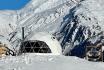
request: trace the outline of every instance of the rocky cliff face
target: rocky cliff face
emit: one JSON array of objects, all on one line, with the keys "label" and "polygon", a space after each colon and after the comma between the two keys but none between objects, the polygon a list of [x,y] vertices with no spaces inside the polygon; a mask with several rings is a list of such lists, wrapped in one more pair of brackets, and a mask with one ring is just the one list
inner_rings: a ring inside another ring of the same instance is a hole
[{"label": "rocky cliff face", "polygon": [[81,55],[84,55],[85,51],[85,47],[88,45],[95,45],[99,43],[100,42],[102,42],[104,37],[103,36],[103,32],[104,28],[102,27],[103,25],[103,14],[104,12],[101,11],[103,11],[103,7],[101,7],[101,0],[96,1],[94,0],[84,0],[74,7],[70,9],[69,14],[67,14],[63,19],[63,23],[62,21],[61,26],[60,28],[58,33],[57,31],[58,38],[61,42],[62,48],[63,46],[64,50],[67,45],[69,48],[70,51],[71,49],[71,54],[69,55],[75,55],[80,57],[84,57]]}]

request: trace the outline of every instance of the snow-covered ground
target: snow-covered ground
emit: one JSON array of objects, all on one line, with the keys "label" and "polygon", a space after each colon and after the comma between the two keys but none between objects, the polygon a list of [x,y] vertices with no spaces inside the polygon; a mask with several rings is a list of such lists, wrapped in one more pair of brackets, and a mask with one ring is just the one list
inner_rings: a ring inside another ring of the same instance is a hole
[{"label": "snow-covered ground", "polygon": [[38,55],[30,54],[26,54],[22,56],[12,57],[10,57],[4,58],[0,60],[0,70],[103,70],[104,68],[104,63],[94,62],[90,62],[83,59],[78,58],[76,57],[62,56],[46,55]]}]

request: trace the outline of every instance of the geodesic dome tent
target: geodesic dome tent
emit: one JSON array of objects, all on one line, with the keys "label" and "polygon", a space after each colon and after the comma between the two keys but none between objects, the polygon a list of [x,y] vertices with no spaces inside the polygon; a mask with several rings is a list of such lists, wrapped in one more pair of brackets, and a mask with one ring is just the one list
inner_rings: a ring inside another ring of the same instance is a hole
[{"label": "geodesic dome tent", "polygon": [[20,50],[21,53],[39,53],[46,54],[47,53],[55,55],[61,55],[62,54],[62,50],[60,44],[55,37],[48,33],[45,33],[42,32],[38,33],[33,36],[29,39],[21,43]]}]

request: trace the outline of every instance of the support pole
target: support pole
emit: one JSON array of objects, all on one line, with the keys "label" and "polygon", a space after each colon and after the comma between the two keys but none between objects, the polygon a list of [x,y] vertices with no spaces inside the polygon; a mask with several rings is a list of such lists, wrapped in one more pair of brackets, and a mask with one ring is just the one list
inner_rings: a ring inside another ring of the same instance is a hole
[{"label": "support pole", "polygon": [[25,38],[24,33],[24,27],[22,27],[22,40],[23,42]]}]

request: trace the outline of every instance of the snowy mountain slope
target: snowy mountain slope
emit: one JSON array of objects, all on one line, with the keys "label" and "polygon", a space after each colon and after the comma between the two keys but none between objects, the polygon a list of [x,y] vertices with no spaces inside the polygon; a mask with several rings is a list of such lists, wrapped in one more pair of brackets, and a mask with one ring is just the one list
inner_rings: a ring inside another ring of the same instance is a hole
[{"label": "snowy mountain slope", "polygon": [[[21,40],[21,27],[25,26],[24,27],[26,28],[25,31],[26,38],[30,36],[35,33],[38,32],[44,31],[49,32],[53,34],[57,31],[57,29],[62,21],[63,19],[63,15],[64,17],[67,12],[68,12],[70,8],[74,7],[79,1],[77,2],[73,0],[74,1],[66,0],[41,0],[43,1],[37,0],[33,0],[29,2],[23,9],[14,11],[8,11],[10,10],[4,11],[0,11],[1,12],[0,14],[4,16],[0,16],[2,22],[0,22],[3,27],[1,28],[0,29],[2,32],[0,33],[1,35],[6,37],[6,39],[10,42],[13,47],[14,47],[18,46]],[[2,42],[3,37],[1,40]],[[48,8],[47,6],[48,4]],[[4,18],[5,16],[5,20]],[[42,8],[43,7],[45,8]],[[10,22],[7,22],[8,21]],[[2,24],[3,23],[5,24]],[[4,28],[6,29],[3,29]]]},{"label": "snowy mountain slope", "polygon": [[71,55],[75,55],[79,57],[83,57],[82,54],[83,56],[85,52],[85,48],[87,45],[91,45],[91,44],[95,45],[100,42],[104,39],[103,34],[103,29],[104,31],[103,24],[104,20],[102,19],[104,18],[103,15],[104,11],[102,6],[101,5],[101,0],[85,0],[81,2],[75,7],[70,10],[69,14],[66,15],[63,19],[62,25],[61,26],[59,30],[59,32],[57,32],[58,38],[60,41],[61,39],[61,44],[63,47],[63,48],[67,46],[70,48],[68,49],[73,51],[71,51]]},{"label": "snowy mountain slope", "polygon": [[[0,14],[2,15],[5,13],[5,15],[3,16],[0,16],[2,22],[0,22],[1,23],[0,25],[5,26],[4,28],[8,28],[9,29],[4,29],[6,31],[0,33],[1,35],[6,36],[6,37],[13,47],[18,47],[21,41],[21,27],[25,27],[25,35],[26,39],[28,39],[36,33],[39,32],[45,31],[50,33],[56,36],[60,42],[63,48],[68,47],[70,51],[71,50],[75,47],[77,47],[78,49],[75,48],[73,54],[79,53],[77,54],[83,54],[85,49],[84,49],[86,45],[92,44],[96,44],[97,42],[101,42],[101,41],[103,38],[103,12],[103,1],[99,0],[98,1],[96,0],[41,0],[33,0],[29,2],[23,9],[14,11],[9,11],[2,13],[2,10]],[[2,30],[3,29],[2,27],[0,30]],[[5,21],[9,21],[8,23]],[[11,27],[10,25],[9,23],[11,23]],[[8,12],[9,13],[9,17],[8,15]],[[4,17],[5,16],[5,19],[3,19]],[[75,51],[78,50],[78,52]],[[10,20],[7,19],[9,18]],[[1,24],[4,23],[6,24]],[[12,19],[13,18],[15,19]]]},{"label": "snowy mountain slope", "polygon": [[12,57],[5,58],[0,60],[0,70],[35,70],[33,69],[40,70],[54,70],[52,69],[57,70],[78,70],[76,69],[83,70],[103,70],[104,68],[104,63],[101,63],[89,62],[83,59],[80,59],[76,57],[72,57],[68,56],[70,57],[62,56],[57,56],[47,55],[49,56],[45,55],[38,55],[38,56],[33,54],[29,55],[31,54],[26,54],[22,56]]},{"label": "snowy mountain slope", "polygon": [[[30,16],[35,13],[38,13],[43,12],[47,10],[51,9],[60,5],[61,4],[68,2],[72,2],[72,1],[68,0],[34,0],[36,1],[33,0],[31,1],[30,2],[25,8],[24,8],[18,11],[17,12],[19,16],[20,20],[19,21],[22,19],[25,19],[26,16],[27,18],[30,14]],[[76,1],[73,1],[73,3],[74,2]]]},{"label": "snowy mountain slope", "polygon": [[8,34],[12,32],[16,27],[15,22],[16,24],[15,16],[16,18],[15,12],[9,12],[11,11],[6,12],[0,11],[0,35],[2,35],[6,37],[7,35],[8,37]]},{"label": "snowy mountain slope", "polygon": [[[26,38],[30,39],[29,38],[29,36],[34,36],[32,35],[38,32],[42,32],[44,31],[54,34],[57,30],[60,25],[61,21],[62,23],[63,17],[64,16],[65,16],[67,12],[68,12],[70,8],[74,7],[77,3],[72,1],[66,1],[62,3],[60,2],[62,1],[59,1],[59,5],[58,3],[55,7],[53,7],[50,9],[44,10],[46,11],[42,10],[42,12],[40,9],[40,13],[38,12],[39,13],[34,13],[30,15],[28,15],[28,16],[24,18],[23,15],[21,18],[21,15],[18,15],[18,19],[19,18],[16,23],[17,24],[16,31],[15,29],[13,33],[11,33],[9,41],[11,42],[14,47],[20,46],[19,45],[19,44],[21,40],[21,27],[25,27],[25,34]],[[47,6],[47,2],[46,2],[44,6],[45,7]],[[26,10],[29,8],[25,9],[25,8],[21,11]],[[54,3],[57,4],[53,1],[53,6],[54,4]],[[34,8],[33,6],[32,8]],[[31,3],[30,4],[31,6]]]}]

